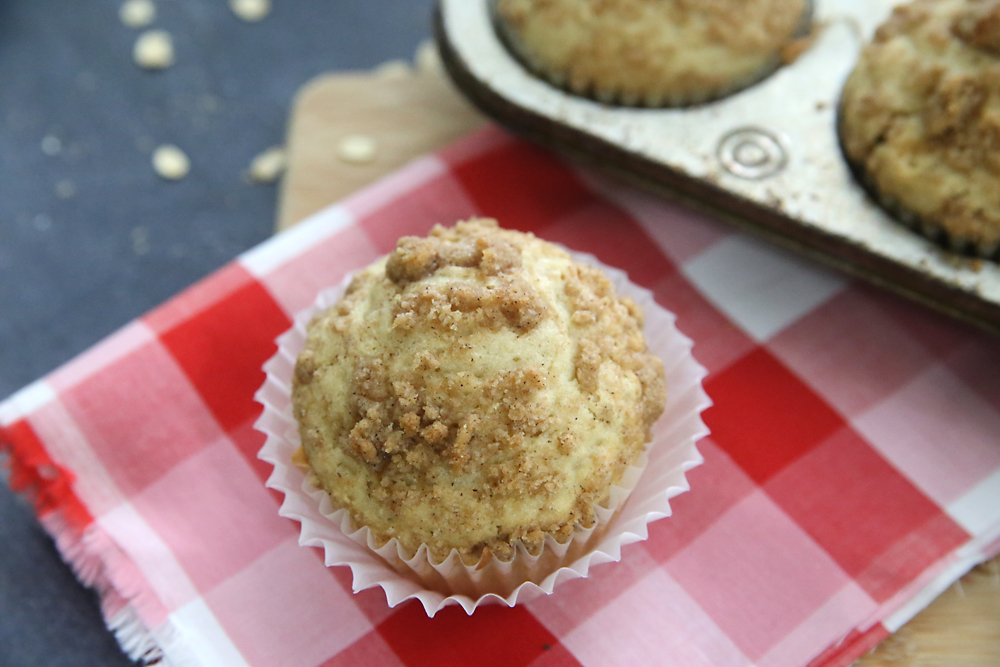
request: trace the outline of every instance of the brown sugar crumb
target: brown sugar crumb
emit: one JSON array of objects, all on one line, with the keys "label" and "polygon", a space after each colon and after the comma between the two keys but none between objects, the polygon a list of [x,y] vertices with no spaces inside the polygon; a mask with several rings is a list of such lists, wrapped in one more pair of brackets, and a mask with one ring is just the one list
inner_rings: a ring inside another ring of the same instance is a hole
[{"label": "brown sugar crumb", "polygon": [[952,26],[953,33],[967,43],[978,48],[996,55],[1000,55],[1000,1],[994,0],[981,0],[974,2],[957,16]]},{"label": "brown sugar crumb", "polygon": [[[497,230],[497,225],[481,222],[474,225],[462,222],[454,231],[436,227],[428,238],[403,237],[386,262],[386,277],[403,290],[395,304],[393,326],[404,330],[428,319],[433,320],[441,329],[462,330],[485,326],[491,328],[510,327],[522,332],[530,330],[545,317],[546,307],[535,289],[517,272],[521,267],[521,257],[517,239],[508,239],[500,234],[472,236],[476,230]],[[465,269],[468,280],[460,284],[426,281],[418,287],[405,289],[411,285],[449,269]]]},{"label": "brown sugar crumb", "polygon": [[595,521],[594,504],[606,501],[611,487],[641,452],[651,426],[663,408],[663,369],[647,350],[641,331],[642,311],[633,301],[616,297],[614,287],[600,271],[574,263],[565,252],[530,235],[502,230],[492,221],[473,220],[449,229],[436,227],[427,239],[403,238],[389,258],[358,275],[339,304],[312,321],[293,381],[293,401],[309,463],[336,505],[344,507],[382,543],[394,537],[408,551],[426,543],[438,560],[455,548],[468,563],[484,558],[511,559],[518,543],[537,554],[548,535],[562,541]]},{"label": "brown sugar crumb", "polygon": [[783,48],[795,37],[810,12],[807,0],[643,0],[497,0],[498,25],[509,46],[533,68],[556,84],[577,93],[592,94],[602,100],[629,104],[666,105],[691,104],[726,95],[761,78],[780,64]]},{"label": "brown sugar crumb", "polygon": [[575,376],[581,387],[587,393],[595,393],[598,388],[598,375],[602,359],[600,347],[594,341],[585,339],[579,344]]},{"label": "brown sugar crumb", "polygon": [[460,223],[453,231],[436,225],[428,238],[404,237],[398,241],[396,249],[389,257],[386,266],[386,276],[393,282],[401,286],[420,280],[443,268],[456,267],[479,269],[484,275],[497,275],[510,272],[522,266],[519,250],[503,237],[490,238],[485,236],[473,237],[468,233],[475,228],[496,230],[499,226],[489,221],[479,221],[475,223]]},{"label": "brown sugar crumb", "polygon": [[293,451],[291,458],[291,463],[296,467],[303,471],[309,470],[309,462],[304,448],[300,446]]}]

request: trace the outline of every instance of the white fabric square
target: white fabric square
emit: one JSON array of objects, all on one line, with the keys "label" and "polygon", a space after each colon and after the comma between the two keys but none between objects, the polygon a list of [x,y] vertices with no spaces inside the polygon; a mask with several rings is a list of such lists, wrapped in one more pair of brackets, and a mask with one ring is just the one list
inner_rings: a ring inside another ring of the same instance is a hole
[{"label": "white fabric square", "polygon": [[983,535],[992,532],[1000,531],[1000,468],[993,475],[982,482],[969,492],[947,507],[948,514],[971,535]]},{"label": "white fabric square", "polygon": [[[183,657],[196,657],[201,659],[201,663],[207,667],[213,665],[232,667],[249,667],[247,662],[235,647],[204,601],[199,598],[170,615],[170,621],[182,639],[178,644],[177,649],[188,655]],[[164,652],[169,661],[172,657],[169,645]],[[178,660],[177,664],[189,664]]]},{"label": "white fabric square", "polygon": [[827,300],[846,286],[846,280],[824,269],[814,266],[756,239],[740,234],[725,238],[682,266],[683,273],[711,302],[756,341],[763,342]]},{"label": "white fabric square", "polygon": [[[749,667],[750,662],[726,635],[671,576],[662,569],[657,569],[635,584],[561,641],[585,667],[623,667],[660,665],[674,667],[715,667],[721,665],[732,667]],[[635,632],[637,618],[655,619],[662,632]]]}]

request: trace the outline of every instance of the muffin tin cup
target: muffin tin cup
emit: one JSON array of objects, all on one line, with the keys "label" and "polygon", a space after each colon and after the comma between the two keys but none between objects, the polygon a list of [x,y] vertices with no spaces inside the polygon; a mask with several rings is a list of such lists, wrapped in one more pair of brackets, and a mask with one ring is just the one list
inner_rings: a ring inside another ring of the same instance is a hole
[{"label": "muffin tin cup", "polygon": [[815,260],[1000,335],[1000,264],[965,254],[997,256],[989,246],[970,247],[966,239],[942,239],[940,231],[882,199],[872,199],[843,156],[837,130],[839,105],[844,83],[858,62],[859,53],[901,0],[813,0],[813,28],[806,51],[757,84],[711,104],[680,108],[637,108],[616,104],[604,104],[567,92],[540,78],[515,57],[498,34],[487,0],[438,0],[435,28],[443,63],[453,82],[479,108],[519,134],[623,180],[705,210],[720,219]]},{"label": "muffin tin cup", "polygon": [[622,107],[657,109],[682,108],[703,105],[727,98],[759,83],[771,76],[787,64],[783,50],[802,40],[810,39],[813,28],[814,0],[806,0],[798,25],[785,45],[777,50],[769,60],[758,69],[742,77],[736,77],[727,85],[703,91],[699,94],[661,91],[659,95],[626,95],[619,91],[600,91],[594,81],[582,88],[571,86],[565,72],[551,72],[541,63],[532,58],[529,49],[524,46],[515,30],[509,28],[499,14],[496,0],[488,0],[488,7],[497,35],[513,57],[536,76],[569,94],[593,100],[600,103]]},{"label": "muffin tin cup", "polygon": [[656,304],[650,292],[631,283],[624,272],[604,265],[588,254],[572,253],[574,259],[603,269],[621,295],[631,296],[646,311],[645,333],[650,350],[664,361],[668,402],[637,465],[627,469],[619,485],[612,488],[607,507],[597,507],[598,521],[590,530],[577,529],[570,540],[561,544],[548,535],[541,553],[535,557],[519,546],[510,562],[487,558],[475,565],[465,565],[455,550],[441,563],[433,561],[425,544],[410,555],[394,539],[380,546],[366,527],[356,526],[346,510],[334,507],[327,493],[311,484],[306,473],[292,463],[292,455],[301,445],[292,409],[291,384],[295,361],[306,340],[306,326],[316,314],[334,305],[348,285],[351,275],[336,286],[320,293],[313,305],[297,315],[292,328],[277,339],[278,351],[263,367],[267,378],[255,397],[264,409],[255,426],[267,439],[257,456],[275,467],[266,485],[285,494],[278,514],[301,523],[299,545],[324,549],[326,566],[350,566],[355,592],[375,587],[383,588],[390,608],[408,599],[419,599],[429,617],[447,605],[461,605],[469,615],[481,604],[501,603],[511,606],[552,592],[559,582],[588,576],[592,566],[621,559],[621,546],[648,539],[647,523],[671,515],[670,499],[690,489],[685,473],[703,462],[695,443],[709,433],[700,413],[712,404],[701,384],[707,372],[691,355],[692,342],[676,329],[674,316]]}]

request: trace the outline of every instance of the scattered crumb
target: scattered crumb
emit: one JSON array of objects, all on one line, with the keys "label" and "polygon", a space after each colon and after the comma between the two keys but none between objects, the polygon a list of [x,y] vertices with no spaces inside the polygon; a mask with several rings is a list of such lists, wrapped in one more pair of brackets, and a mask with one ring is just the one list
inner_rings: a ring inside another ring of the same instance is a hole
[{"label": "scattered crumb", "polygon": [[130,235],[133,253],[139,256],[147,255],[151,249],[150,245],[148,231],[145,227],[137,226],[131,230]]},{"label": "scattered crumb", "polygon": [[306,453],[304,447],[300,446],[292,453],[291,460],[292,464],[298,468],[303,472],[308,472],[311,470],[309,466],[308,458]]},{"label": "scattered crumb", "polygon": [[271,9],[271,5],[270,0],[230,0],[229,5],[231,10],[239,19],[249,22],[256,22],[261,20],[269,14]]},{"label": "scattered crumb", "polygon": [[41,142],[41,149],[44,154],[50,156],[54,156],[59,155],[62,151],[62,142],[58,137],[51,135],[46,135]]},{"label": "scattered crumb", "polygon": [[418,47],[415,54],[414,60],[416,68],[419,73],[437,73],[442,71],[443,67],[437,47],[433,40],[428,39],[422,42]]},{"label": "scattered crumb", "polygon": [[374,69],[374,74],[380,78],[396,80],[410,77],[413,73],[413,69],[408,61],[401,60],[391,60],[382,63]]},{"label": "scattered crumb", "polygon": [[268,149],[256,156],[249,165],[248,176],[252,182],[262,184],[272,183],[278,180],[285,170],[287,162],[286,153],[283,147],[277,146]]},{"label": "scattered crumb", "polygon": [[147,27],[152,24],[156,17],[156,8],[152,0],[128,0],[121,5],[119,12],[119,16],[122,23],[127,27],[137,29]]},{"label": "scattered crumb", "polygon": [[178,180],[183,178],[190,172],[190,161],[187,155],[179,148],[173,145],[162,145],[155,150],[152,156],[152,164],[157,175],[168,180]]},{"label": "scattered crumb", "polygon": [[44,232],[50,230],[52,226],[52,220],[47,214],[37,214],[32,221],[34,228],[38,231]]},{"label": "scattered crumb", "polygon": [[76,185],[72,180],[66,179],[62,179],[56,185],[55,190],[56,196],[60,199],[69,199],[76,195]]},{"label": "scattered crumb", "polygon": [[151,30],[143,33],[138,37],[133,50],[133,57],[136,64],[143,69],[163,69],[171,66],[174,61],[174,52],[172,38],[169,32],[162,30]]},{"label": "scattered crumb", "polygon": [[350,135],[343,138],[338,145],[338,156],[342,161],[353,164],[364,164],[372,162],[376,157],[378,149],[376,141],[371,136],[361,135]]}]

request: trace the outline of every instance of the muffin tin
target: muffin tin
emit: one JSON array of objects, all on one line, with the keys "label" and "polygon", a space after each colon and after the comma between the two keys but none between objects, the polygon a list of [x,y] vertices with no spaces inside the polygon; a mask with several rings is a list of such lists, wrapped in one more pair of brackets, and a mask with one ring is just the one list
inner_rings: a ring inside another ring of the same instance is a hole
[{"label": "muffin tin", "polygon": [[643,185],[710,208],[732,222],[790,248],[995,333],[1000,333],[1000,268],[995,262],[957,256],[910,230],[874,203],[851,173],[840,148],[836,129],[838,100],[844,82],[855,65],[861,49],[899,0],[815,0],[812,44],[796,60],[754,86],[717,102],[683,109],[645,109],[607,105],[560,90],[527,70],[506,48],[495,29],[490,0],[439,0],[435,26],[445,66],[460,89],[485,112],[529,138]]}]

